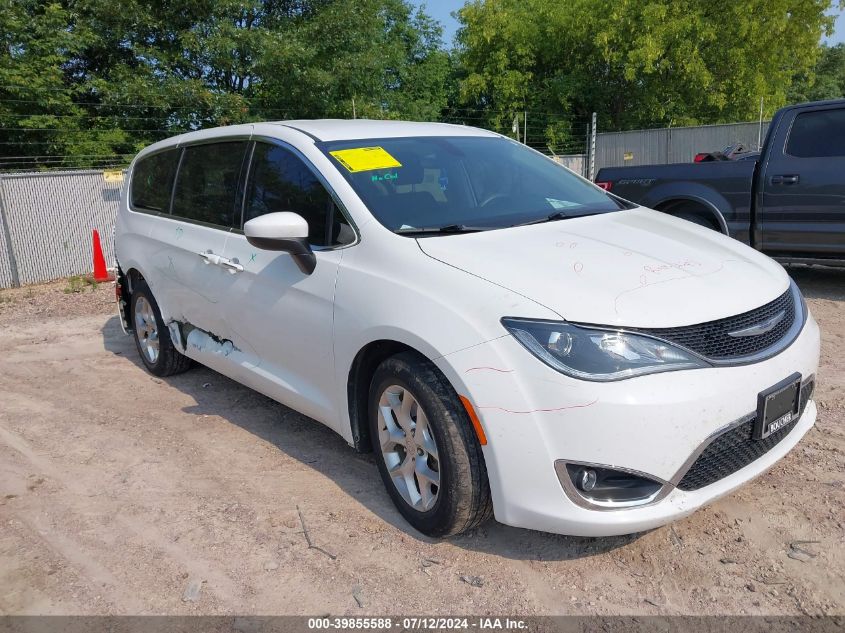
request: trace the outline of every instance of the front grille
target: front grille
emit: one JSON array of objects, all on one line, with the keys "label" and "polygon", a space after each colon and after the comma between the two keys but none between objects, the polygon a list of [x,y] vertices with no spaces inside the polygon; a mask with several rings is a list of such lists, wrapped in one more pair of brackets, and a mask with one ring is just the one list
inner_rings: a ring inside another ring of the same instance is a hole
[{"label": "front grille", "polygon": [[[707,358],[715,360],[728,360],[753,355],[774,345],[783,338],[800,315],[796,315],[791,289],[773,301],[759,308],[738,315],[691,326],[671,328],[659,328],[639,329],[635,331],[646,333],[685,347]],[[786,316],[769,332],[758,336],[730,337],[729,333],[759,324],[779,314],[783,310]]]},{"label": "front grille", "polygon": [[712,440],[698,457],[677,485],[679,489],[686,491],[694,491],[716,482],[748,465],[768,452],[793,430],[812,395],[815,380],[811,378],[802,384],[799,405],[799,416],[789,424],[761,440],[753,440],[753,431],[757,415],[752,415],[744,422],[726,431]]}]

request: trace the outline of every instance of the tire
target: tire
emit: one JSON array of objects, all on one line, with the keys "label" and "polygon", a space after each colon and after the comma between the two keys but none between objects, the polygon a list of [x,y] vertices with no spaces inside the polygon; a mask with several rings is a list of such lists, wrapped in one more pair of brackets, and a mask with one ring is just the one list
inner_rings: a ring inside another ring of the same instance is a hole
[{"label": "tire", "polygon": [[[403,517],[418,531],[431,537],[443,537],[459,534],[480,525],[492,515],[492,505],[487,474],[480,445],[464,408],[452,386],[433,364],[415,353],[403,352],[383,361],[374,373],[369,394],[369,412],[370,434],[380,474],[390,497]],[[411,439],[402,431],[401,418],[411,429]],[[406,416],[398,403],[410,403]],[[424,477],[437,474],[437,486]],[[392,422],[393,436],[387,432],[388,422]],[[388,445],[389,449],[382,450],[382,440]],[[390,466],[395,468],[393,477],[389,471]],[[394,483],[395,475],[400,483]]]},{"label": "tire", "polygon": [[[133,289],[131,297],[131,321],[133,328],[133,334],[139,354],[147,370],[154,375],[161,377],[165,377],[181,373],[188,370],[192,365],[192,360],[183,355],[174,347],[168,330],[163,321],[159,308],[151,291],[145,282],[139,281]],[[157,350],[154,356],[150,350],[156,347],[151,341],[157,341]]]},{"label": "tire", "polygon": [[672,214],[677,218],[686,220],[693,223],[718,232],[721,232],[718,226],[713,221],[706,217],[693,211],[680,211]]}]

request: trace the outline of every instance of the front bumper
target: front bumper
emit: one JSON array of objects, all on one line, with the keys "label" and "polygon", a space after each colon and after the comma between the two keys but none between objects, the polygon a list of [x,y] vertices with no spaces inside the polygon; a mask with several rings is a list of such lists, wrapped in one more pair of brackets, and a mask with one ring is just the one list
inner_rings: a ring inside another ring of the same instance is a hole
[{"label": "front bumper", "polygon": [[[816,373],[820,344],[818,327],[810,315],[795,342],[778,355],[756,364],[661,373],[610,383],[587,382],[569,378],[542,364],[509,335],[450,355],[435,361],[460,394],[468,396],[481,420],[488,440],[484,452],[497,521],[510,525],[569,535],[602,536],[631,533],[650,529],[689,514],[762,473],[790,451],[815,422],[817,408],[811,399],[794,427],[766,453],[735,472],[697,490],[685,491],[675,486],[697,452],[717,431],[756,412],[757,394],[797,371],[806,379]],[[668,484],[658,497],[643,505],[611,510],[585,507],[565,493],[554,466],[558,460],[602,465],[646,474]]]}]

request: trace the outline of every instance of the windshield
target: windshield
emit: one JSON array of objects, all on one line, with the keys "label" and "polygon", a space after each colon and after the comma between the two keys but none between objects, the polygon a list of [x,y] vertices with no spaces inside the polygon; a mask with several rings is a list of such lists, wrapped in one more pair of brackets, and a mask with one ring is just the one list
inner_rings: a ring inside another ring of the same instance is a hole
[{"label": "windshield", "polygon": [[377,219],[389,229],[401,233],[471,230],[481,230],[616,211],[627,207],[624,202],[585,182],[560,165],[516,142],[502,137],[457,136],[372,139],[321,143],[320,147],[328,155]]}]

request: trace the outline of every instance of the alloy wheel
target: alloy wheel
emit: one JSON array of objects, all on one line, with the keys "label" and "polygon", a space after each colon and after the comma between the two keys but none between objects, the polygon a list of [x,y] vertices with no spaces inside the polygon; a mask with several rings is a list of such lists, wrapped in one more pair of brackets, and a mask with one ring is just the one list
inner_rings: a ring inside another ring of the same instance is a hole
[{"label": "alloy wheel", "polygon": [[149,301],[143,296],[138,296],[135,301],[135,310],[134,317],[136,333],[137,338],[141,352],[148,361],[154,364],[158,359],[160,347],[158,327],[154,311]]},{"label": "alloy wheel", "polygon": [[411,392],[403,387],[393,385],[386,388],[380,396],[378,407],[379,441],[382,455],[390,477],[396,489],[409,506],[423,512],[430,510],[437,501],[440,484],[440,465],[437,445],[426,414]]}]

